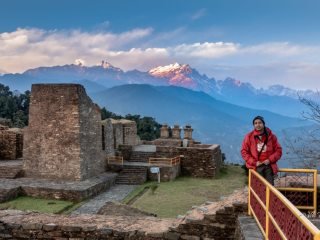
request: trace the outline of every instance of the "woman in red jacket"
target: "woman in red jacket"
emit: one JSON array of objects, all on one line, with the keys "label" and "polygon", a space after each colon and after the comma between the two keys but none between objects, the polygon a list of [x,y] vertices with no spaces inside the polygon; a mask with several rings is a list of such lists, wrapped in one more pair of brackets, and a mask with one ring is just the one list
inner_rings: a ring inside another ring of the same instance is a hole
[{"label": "woman in red jacket", "polygon": [[270,184],[274,185],[274,180],[273,175],[278,173],[277,161],[281,158],[282,154],[282,148],[278,142],[277,138],[272,132],[269,128],[265,127],[265,122],[262,116],[258,116],[253,119],[254,130],[247,134],[244,139],[242,145],[241,153],[242,157],[246,162],[246,167],[249,169],[254,169],[267,180]]}]

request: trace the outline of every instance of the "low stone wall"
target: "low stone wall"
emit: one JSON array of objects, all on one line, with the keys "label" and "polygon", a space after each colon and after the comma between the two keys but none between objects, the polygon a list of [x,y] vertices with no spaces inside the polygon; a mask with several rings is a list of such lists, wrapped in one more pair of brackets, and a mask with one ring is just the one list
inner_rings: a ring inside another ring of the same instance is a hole
[{"label": "low stone wall", "polygon": [[173,221],[167,221],[150,217],[140,217],[142,218],[129,217],[94,215],[82,215],[70,217],[61,215],[55,215],[31,213],[10,210],[12,211],[0,211],[0,239],[58,239],[62,240],[73,239],[109,239],[113,240],[126,239],[144,239],[148,240],[159,239],[163,239],[163,232],[171,226]]},{"label": "low stone wall", "polygon": [[99,215],[83,215],[71,216],[43,214],[10,210],[6,210],[0,211],[0,238],[3,239],[71,239],[127,239],[146,240],[161,239],[176,240],[181,239],[188,240],[213,239],[218,240],[235,239],[236,220],[238,216],[246,212],[247,203],[242,201],[246,198],[246,193],[241,191],[233,194],[220,202],[214,203],[208,203],[195,209],[188,215],[182,218],[176,219],[163,219],[152,217],[107,216]]},{"label": "low stone wall", "polygon": [[[173,180],[180,175],[181,171],[180,165],[177,165],[173,166],[164,166],[160,167],[160,181],[162,182],[169,181]],[[156,173],[151,173],[150,168],[148,170],[148,180],[157,181],[158,181],[158,174]]]}]

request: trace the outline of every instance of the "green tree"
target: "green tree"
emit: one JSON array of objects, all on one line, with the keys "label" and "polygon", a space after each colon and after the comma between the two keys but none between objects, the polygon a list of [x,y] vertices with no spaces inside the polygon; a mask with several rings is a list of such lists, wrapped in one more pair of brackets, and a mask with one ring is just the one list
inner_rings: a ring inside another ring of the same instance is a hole
[{"label": "green tree", "polygon": [[121,119],[124,118],[120,115],[118,115],[114,113],[109,111],[104,107],[101,110],[101,119],[103,120],[109,118],[117,119]]},{"label": "green tree", "polygon": [[27,91],[23,94],[17,93],[13,94],[10,90],[8,86],[4,86],[3,84],[0,84],[0,118],[8,119],[13,123],[13,127],[23,127],[27,125],[28,123],[29,101],[30,103],[30,91]]}]

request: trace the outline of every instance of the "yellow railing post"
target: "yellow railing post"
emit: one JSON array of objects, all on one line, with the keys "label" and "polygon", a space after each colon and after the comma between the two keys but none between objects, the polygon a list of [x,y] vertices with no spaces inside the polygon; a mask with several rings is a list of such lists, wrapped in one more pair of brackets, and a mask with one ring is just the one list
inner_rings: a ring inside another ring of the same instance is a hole
[{"label": "yellow railing post", "polygon": [[269,239],[269,213],[270,197],[270,190],[268,186],[266,186],[266,213],[265,211],[266,217],[266,226],[265,231],[266,235],[266,239]]},{"label": "yellow railing post", "polygon": [[251,216],[251,212],[250,208],[251,204],[250,203],[251,187],[251,171],[253,170],[249,169],[248,182],[248,215]]},{"label": "yellow railing post", "polygon": [[316,217],[317,211],[317,169],[314,173],[314,178],[313,182],[314,181],[313,185],[314,185],[313,200],[314,210],[314,214]]}]

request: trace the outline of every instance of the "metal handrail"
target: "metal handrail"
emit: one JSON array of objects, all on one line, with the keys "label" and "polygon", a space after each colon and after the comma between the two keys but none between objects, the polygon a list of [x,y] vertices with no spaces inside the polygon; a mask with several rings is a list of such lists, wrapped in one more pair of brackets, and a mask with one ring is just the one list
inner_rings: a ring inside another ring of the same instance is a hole
[{"label": "metal handrail", "polygon": [[180,156],[175,156],[177,157],[169,158],[149,158],[149,165],[157,165],[174,166],[180,164]]},{"label": "metal handrail", "polygon": [[[292,203],[273,186],[267,181],[259,174],[255,171],[250,169],[249,174],[249,180],[248,203],[248,214],[253,215],[259,227],[265,238],[265,239],[269,239],[270,222],[275,228],[282,239],[287,239],[284,232],[284,229],[281,229],[275,218],[269,210],[270,206],[270,195],[271,193],[275,195],[277,199],[281,201],[287,208],[296,218],[312,235],[314,240],[320,240],[320,230],[311,223]],[[257,193],[257,189],[253,189],[252,184],[252,176],[257,177],[262,184],[265,188],[265,195],[266,195],[265,199],[261,199]],[[253,197],[265,212],[265,219],[259,219],[259,218],[253,208],[251,202],[251,197]],[[261,225],[260,220],[263,221],[265,220],[265,228]],[[316,186],[316,180],[315,182]]]},{"label": "metal handrail", "polygon": [[313,194],[313,205],[312,207],[306,206],[295,206],[299,209],[302,209],[313,210],[313,212],[316,216],[317,206],[317,170],[315,169],[294,169],[282,168],[277,172],[296,173],[312,173],[313,175],[313,186],[311,187],[275,187],[280,191],[300,192],[312,192]]}]

